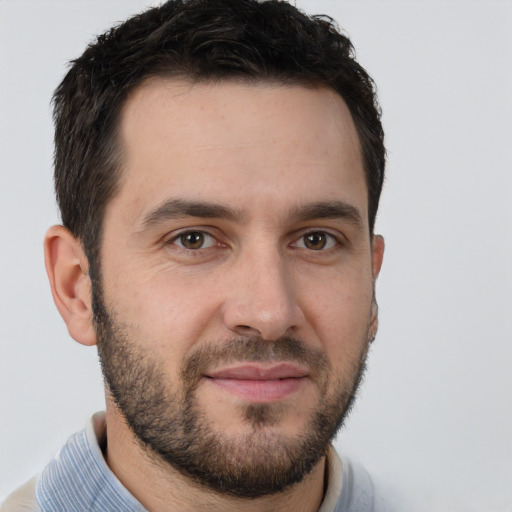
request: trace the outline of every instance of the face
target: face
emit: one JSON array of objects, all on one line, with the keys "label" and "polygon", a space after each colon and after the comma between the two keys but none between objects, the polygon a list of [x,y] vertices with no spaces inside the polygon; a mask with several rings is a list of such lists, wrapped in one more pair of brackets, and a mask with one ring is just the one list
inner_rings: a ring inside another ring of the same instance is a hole
[{"label": "face", "polygon": [[161,79],[146,83],[129,98],[119,124],[123,161],[121,189],[106,209],[101,257],[102,282],[94,284],[94,306],[98,345],[106,380],[116,405],[149,455],[217,491],[246,496],[258,496],[279,491],[300,480],[320,461],[344,416],[357,387],[375,324],[373,285],[382,257],[382,241],[372,242],[368,228],[366,187],[357,135],[348,110],[342,99],[331,90],[267,85],[217,84],[191,84]]}]

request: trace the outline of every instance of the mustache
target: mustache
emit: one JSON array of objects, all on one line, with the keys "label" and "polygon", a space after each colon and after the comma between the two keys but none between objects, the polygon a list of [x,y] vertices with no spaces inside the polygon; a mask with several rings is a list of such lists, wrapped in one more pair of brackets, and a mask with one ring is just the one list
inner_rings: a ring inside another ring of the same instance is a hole
[{"label": "mustache", "polygon": [[185,359],[181,371],[181,378],[190,385],[197,383],[206,372],[213,367],[234,362],[275,362],[292,361],[307,366],[313,375],[319,375],[326,374],[330,368],[329,362],[324,352],[308,346],[304,340],[292,337],[282,337],[274,341],[268,341],[256,336],[233,338],[220,343],[202,345]]}]

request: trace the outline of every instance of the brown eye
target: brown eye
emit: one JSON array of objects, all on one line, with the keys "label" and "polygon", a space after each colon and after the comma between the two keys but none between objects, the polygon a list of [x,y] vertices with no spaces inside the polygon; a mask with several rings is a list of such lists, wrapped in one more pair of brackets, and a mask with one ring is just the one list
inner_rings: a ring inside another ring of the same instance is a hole
[{"label": "brown eye", "polygon": [[176,237],[173,243],[186,249],[196,250],[208,247],[212,247],[215,243],[215,239],[210,235],[204,232],[198,231],[188,231],[190,232],[185,232]]},{"label": "brown eye", "polygon": [[309,233],[303,237],[304,241],[304,245],[309,249],[315,250],[319,250],[324,249],[327,243],[327,235],[322,232],[312,232],[314,233]]},{"label": "brown eye", "polygon": [[336,246],[338,243],[337,239],[332,235],[326,232],[322,231],[312,231],[307,233],[300,237],[294,245],[299,248],[311,250],[316,251],[320,251],[330,249]]}]

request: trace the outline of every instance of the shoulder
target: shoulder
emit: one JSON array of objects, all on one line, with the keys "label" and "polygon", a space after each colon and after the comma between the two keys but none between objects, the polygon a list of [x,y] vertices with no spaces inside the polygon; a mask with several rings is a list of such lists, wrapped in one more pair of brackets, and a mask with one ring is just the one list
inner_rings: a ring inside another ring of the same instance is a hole
[{"label": "shoulder", "polygon": [[365,468],[359,464],[346,457],[341,457],[341,492],[334,512],[376,512],[374,506],[374,488],[372,480]]},{"label": "shoulder", "polygon": [[36,476],[12,493],[0,507],[0,512],[39,512],[39,508],[36,500],[35,489],[37,480],[37,476]]},{"label": "shoulder", "polygon": [[58,511],[75,512],[91,511],[104,512],[117,512],[121,510],[133,512],[145,512],[144,507],[135,499],[110,470],[103,456],[102,447],[106,441],[106,424],[104,414],[94,416],[88,423],[86,428],[70,437],[59,452],[41,472],[38,476],[11,495],[0,509],[0,512],[54,512]]},{"label": "shoulder", "polygon": [[[332,483],[338,488],[336,503],[329,511],[336,512],[394,512],[394,510],[375,486],[373,481],[367,470],[361,465],[347,457],[340,457],[333,449],[329,456],[329,479],[333,478],[336,481]],[[329,487],[331,487],[331,481],[329,481]]]}]

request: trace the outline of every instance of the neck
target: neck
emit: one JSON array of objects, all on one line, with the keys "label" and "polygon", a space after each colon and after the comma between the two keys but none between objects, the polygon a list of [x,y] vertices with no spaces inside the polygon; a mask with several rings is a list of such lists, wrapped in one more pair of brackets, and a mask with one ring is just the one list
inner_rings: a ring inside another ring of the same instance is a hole
[{"label": "neck", "polygon": [[179,510],[183,512],[195,511],[226,512],[243,510],[247,512],[265,511],[300,512],[317,512],[323,499],[326,466],[324,457],[302,481],[280,493],[250,499],[235,497],[218,493],[191,480],[169,465],[157,462],[136,440],[115,406],[107,398],[107,448],[105,452],[105,459],[110,468],[119,480],[127,489],[149,512],[162,512],[170,510]]}]

